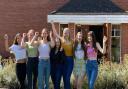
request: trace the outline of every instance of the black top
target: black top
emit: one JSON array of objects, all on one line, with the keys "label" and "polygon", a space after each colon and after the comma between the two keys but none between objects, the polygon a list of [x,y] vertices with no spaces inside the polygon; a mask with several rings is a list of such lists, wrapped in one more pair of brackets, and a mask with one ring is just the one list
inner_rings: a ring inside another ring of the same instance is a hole
[{"label": "black top", "polygon": [[69,2],[64,5],[64,6],[60,8],[55,12],[52,14],[66,13],[64,14],[69,13],[124,13],[126,12],[113,2],[111,1],[113,0],[70,0]]},{"label": "black top", "polygon": [[59,49],[57,53],[54,52],[56,51],[54,47],[53,49],[51,49],[50,57],[50,61],[51,63],[60,64],[64,64],[65,58],[65,54],[63,50],[61,52]]}]

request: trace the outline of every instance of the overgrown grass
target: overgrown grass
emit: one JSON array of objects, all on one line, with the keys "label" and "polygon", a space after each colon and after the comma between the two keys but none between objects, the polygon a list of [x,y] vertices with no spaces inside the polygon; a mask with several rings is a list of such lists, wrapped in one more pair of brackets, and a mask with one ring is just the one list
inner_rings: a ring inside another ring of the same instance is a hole
[{"label": "overgrown grass", "polygon": [[[99,68],[98,77],[95,83],[95,89],[128,89],[128,54],[127,56],[126,54],[125,59],[123,64],[119,64],[110,62],[106,62],[102,64],[99,65]],[[11,64],[5,65],[5,67],[1,70],[0,71],[0,87],[7,87],[9,89],[18,89],[19,85],[17,82],[15,72],[15,64],[13,63],[9,63]],[[85,77],[85,80],[83,84],[83,89],[87,89],[87,80]],[[50,86],[51,88],[49,89],[53,89],[53,86],[51,80],[50,82]],[[73,75],[72,77],[72,80],[71,81],[73,85]],[[63,87],[63,84],[62,85]]]},{"label": "overgrown grass", "polygon": [[12,63],[8,65],[5,65],[3,69],[0,70],[0,87],[5,87],[9,89],[18,89],[16,88],[20,86],[19,85],[16,78],[15,71],[15,65],[16,64]]},{"label": "overgrown grass", "polygon": [[97,80],[95,84],[95,89],[128,89],[128,55],[125,55],[124,60],[122,65],[122,63],[120,64],[109,62],[105,62],[102,66],[102,63],[99,67],[99,72]]}]

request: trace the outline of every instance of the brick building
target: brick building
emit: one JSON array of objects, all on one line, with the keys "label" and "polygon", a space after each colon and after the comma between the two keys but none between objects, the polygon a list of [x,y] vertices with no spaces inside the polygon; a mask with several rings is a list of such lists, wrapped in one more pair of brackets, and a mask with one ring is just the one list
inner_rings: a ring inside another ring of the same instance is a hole
[{"label": "brick building", "polygon": [[49,27],[49,25],[47,23],[47,14],[56,9],[60,7],[65,4],[68,0],[1,0],[0,3],[0,48],[0,54],[6,57],[10,56],[8,52],[6,52],[4,46],[4,41],[3,36],[6,32],[9,36],[10,40],[10,44],[12,43],[13,39],[13,38],[17,32],[27,32],[28,30],[32,28],[38,31],[42,31],[40,30],[44,27]]},{"label": "brick building", "polygon": [[[128,40],[127,34],[128,30],[128,12],[127,14],[128,8],[128,0],[26,0],[1,0],[0,3],[0,38],[1,42],[0,43],[1,47],[0,52],[4,57],[9,56],[9,55],[4,49],[4,41],[3,36],[5,33],[9,34],[10,41],[10,45],[14,36],[17,32],[26,32],[30,29],[32,28],[40,32],[43,27],[49,27],[50,29],[50,25],[46,23],[52,20],[54,20],[59,33],[61,34],[64,27],[69,27],[74,34],[72,34],[73,37],[76,32],[77,31],[73,29],[84,29],[81,31],[85,32],[88,30],[94,30],[96,34],[100,34],[102,37],[104,33],[106,35],[109,37],[108,46],[108,57],[116,58],[117,60],[115,61],[119,61],[124,55],[128,53],[128,48],[127,44]],[[105,24],[106,24],[110,25],[108,29],[105,28]],[[100,36],[97,35],[98,39],[99,43],[101,41]],[[119,55],[118,54],[120,55],[116,57],[115,55]],[[52,14],[49,13],[53,12],[52,13]],[[74,16],[76,17],[71,17]],[[120,45],[115,45],[118,44]]]},{"label": "brick building", "polygon": [[88,30],[89,31],[94,31],[97,40],[102,46],[103,35],[105,35],[108,37],[107,48],[107,54],[108,60],[111,60],[117,62],[121,62],[123,59],[124,55],[128,53],[128,44],[127,46],[128,38],[128,34],[127,36],[128,28],[128,0],[70,0],[70,2],[69,2],[62,7],[52,13],[48,15],[48,21],[49,23],[52,19],[56,24],[56,27],[58,31],[58,32],[61,36],[64,27],[68,27],[71,29],[71,33],[75,33],[71,36],[74,37],[78,30],[81,30],[84,34],[85,37]]}]

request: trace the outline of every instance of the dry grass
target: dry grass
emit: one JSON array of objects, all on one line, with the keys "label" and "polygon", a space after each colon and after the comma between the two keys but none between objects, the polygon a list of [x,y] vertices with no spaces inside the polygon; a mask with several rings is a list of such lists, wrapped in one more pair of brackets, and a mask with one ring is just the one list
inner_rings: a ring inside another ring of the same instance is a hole
[{"label": "dry grass", "polygon": [[[98,77],[95,84],[95,89],[128,89],[128,60],[127,62],[128,58],[128,55],[125,55],[125,57],[124,64],[120,64],[109,62],[105,62],[104,64],[100,64],[99,67],[99,72]],[[5,65],[4,69],[0,70],[0,87],[14,87],[10,89],[17,89],[15,88],[19,86],[16,79],[15,72],[15,64],[11,62],[10,62],[6,65]],[[83,84],[83,89],[87,89],[87,80],[85,77],[85,80]],[[50,89],[53,89],[53,85],[50,79]],[[73,78],[74,80],[73,74],[71,79],[72,85],[73,83]],[[63,82],[61,85],[63,86]]]}]

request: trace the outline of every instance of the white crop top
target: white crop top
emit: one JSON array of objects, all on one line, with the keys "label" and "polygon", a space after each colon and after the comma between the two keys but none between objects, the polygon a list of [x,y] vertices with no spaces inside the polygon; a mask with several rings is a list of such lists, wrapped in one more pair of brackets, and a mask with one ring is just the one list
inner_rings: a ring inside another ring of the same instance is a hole
[{"label": "white crop top", "polygon": [[40,44],[38,48],[39,54],[39,59],[49,59],[50,57],[50,44],[48,43],[42,43],[44,44]]},{"label": "white crop top", "polygon": [[21,47],[22,46],[18,45],[13,44],[10,48],[11,51],[15,56],[16,61],[27,58],[26,51],[26,49]]}]

